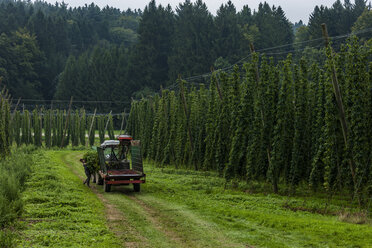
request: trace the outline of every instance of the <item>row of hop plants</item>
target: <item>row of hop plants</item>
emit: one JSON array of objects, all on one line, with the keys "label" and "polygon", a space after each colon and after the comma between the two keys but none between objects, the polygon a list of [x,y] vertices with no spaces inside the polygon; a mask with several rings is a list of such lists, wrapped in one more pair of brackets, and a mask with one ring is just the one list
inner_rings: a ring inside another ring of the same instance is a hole
[{"label": "row of hop plants", "polygon": [[[208,88],[202,85],[198,87],[183,87],[188,83],[179,79],[180,92],[164,90],[158,95],[137,101],[133,101],[128,122],[128,130],[130,134],[141,141],[145,158],[152,160],[160,166],[171,165],[192,168],[196,170],[215,170],[228,181],[234,180],[261,181],[270,182],[274,192],[278,192],[284,188],[293,192],[302,184],[316,191],[322,188],[331,194],[343,190],[349,191],[351,196],[358,196],[362,202],[372,195],[372,47],[353,38],[348,41],[337,54],[331,55],[330,48],[324,50],[324,63],[310,63],[304,58],[294,64],[291,54],[284,60],[277,63],[271,58],[253,52],[251,60],[242,67],[235,67],[232,73],[218,72],[213,73]],[[348,130],[347,140],[344,138],[332,83],[333,69],[335,67],[341,93]]]},{"label": "row of hop plants", "polygon": [[114,139],[114,128],[112,114],[104,115],[87,115],[84,109],[77,110],[73,111],[68,115],[66,110],[53,110],[49,109],[35,108],[32,112],[25,110],[12,112],[13,118],[10,139],[10,143],[15,142],[19,147],[23,144],[32,144],[39,147],[44,146],[48,148],[55,147],[65,147],[70,144],[73,146],[79,146],[94,145],[96,132],[98,129],[100,142],[104,141],[106,131],[110,139]]},{"label": "row of hop plants", "polygon": [[[10,129],[11,124],[10,105],[10,96],[7,91],[4,88],[0,93],[0,158],[2,159],[6,157],[10,154],[11,141],[10,137],[11,127]],[[1,83],[1,79],[0,77],[0,81]]]}]

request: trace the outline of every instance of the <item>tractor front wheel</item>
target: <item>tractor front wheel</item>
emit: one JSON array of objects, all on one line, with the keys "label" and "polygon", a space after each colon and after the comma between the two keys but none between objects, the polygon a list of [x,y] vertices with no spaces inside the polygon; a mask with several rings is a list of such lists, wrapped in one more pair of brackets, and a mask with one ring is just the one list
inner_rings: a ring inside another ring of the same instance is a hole
[{"label": "tractor front wheel", "polygon": [[111,190],[111,184],[107,184],[106,181],[103,182],[104,186],[104,191],[106,192],[110,192]]},{"label": "tractor front wheel", "polygon": [[134,183],[133,186],[135,192],[140,192],[140,184],[138,183]]}]

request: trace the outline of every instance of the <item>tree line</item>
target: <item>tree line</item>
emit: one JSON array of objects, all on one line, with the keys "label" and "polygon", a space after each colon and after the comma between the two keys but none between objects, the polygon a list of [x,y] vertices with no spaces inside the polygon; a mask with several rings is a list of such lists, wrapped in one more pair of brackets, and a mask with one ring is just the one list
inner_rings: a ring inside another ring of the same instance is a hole
[{"label": "tree line", "polygon": [[78,56],[82,53],[91,49],[96,45],[120,45],[128,48],[136,44],[138,25],[142,11],[129,9],[125,11],[109,7],[101,9],[94,4],[76,8],[70,8],[64,3],[49,4],[43,1],[30,1],[0,0],[0,76],[14,98],[33,99],[43,99],[48,100],[53,99],[57,88],[59,75],[64,69],[69,56]]},{"label": "tree line", "polygon": [[[179,91],[164,90],[158,95],[133,102],[128,122],[128,131],[137,139],[141,140],[144,156],[160,165],[192,168],[196,170],[215,170],[228,181],[240,180],[269,182],[276,193],[285,190],[293,192],[300,186],[306,185],[315,191],[324,189],[330,194],[347,191],[361,203],[365,203],[372,194],[372,130],[372,47],[370,43],[361,43],[355,36],[336,53],[329,47],[322,52],[325,63],[310,63],[305,57],[295,62],[291,54],[278,63],[263,54],[253,53],[251,59],[241,67],[235,66],[232,72],[214,71],[208,86],[191,84],[179,79]],[[333,85],[336,79],[340,90],[342,112]],[[342,115],[347,126],[346,131],[341,124]]]},{"label": "tree line", "polygon": [[[293,24],[288,20],[281,6],[271,6],[265,2],[257,6],[245,6],[239,12],[231,1],[221,5],[215,16],[211,14],[204,2],[200,0],[193,2],[186,0],[173,9],[169,6],[159,5],[153,0],[142,10],[121,10],[109,7],[101,8],[93,4],[72,8],[63,3],[54,5],[39,1],[34,2],[26,1],[0,0],[0,76],[14,98],[54,100],[67,100],[72,96],[77,100],[85,101],[102,99],[115,101],[109,106],[104,105],[96,106],[85,103],[85,109],[92,111],[97,107],[106,112],[113,110],[121,113],[124,107],[129,107],[131,97],[138,98],[157,92],[161,86],[165,87],[173,84],[180,74],[184,78],[210,72],[211,67],[218,69],[227,67],[250,54],[249,43],[254,43],[257,50],[289,44],[293,45],[276,48],[274,53],[284,53],[275,57],[275,63],[284,58],[287,51],[297,50],[295,61],[304,55],[316,60],[319,54],[318,43],[293,44],[321,37],[320,23],[327,22],[330,36],[337,36],[371,27],[371,10],[366,0],[344,1],[337,0],[331,7],[315,6],[306,26],[302,21]],[[306,44],[309,48],[302,52]],[[369,33],[363,35],[370,38]]]}]

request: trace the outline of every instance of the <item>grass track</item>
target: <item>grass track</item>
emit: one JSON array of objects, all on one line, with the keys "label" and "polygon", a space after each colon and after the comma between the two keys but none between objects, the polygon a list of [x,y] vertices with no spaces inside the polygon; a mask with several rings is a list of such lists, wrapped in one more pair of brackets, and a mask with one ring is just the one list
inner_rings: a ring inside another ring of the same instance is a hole
[{"label": "grass track", "polygon": [[[283,207],[288,198],[274,195],[248,194],[241,191],[223,190],[223,180],[210,173],[155,168],[149,165],[145,168],[148,182],[143,185],[140,193],[134,193],[131,186],[113,187],[113,193],[104,193],[101,186],[91,190],[84,186],[78,176],[84,177],[83,169],[78,160],[83,153],[78,151],[42,151],[40,157],[44,159],[36,166],[44,166],[42,179],[34,175],[29,184],[30,189],[24,193],[27,204],[26,225],[23,231],[24,237],[21,244],[42,246],[63,247],[147,247],[311,247],[372,247],[372,227],[368,225],[358,225],[340,222],[336,216],[329,216],[300,211],[295,212]],[[77,194],[77,198],[72,202],[79,207],[56,205],[48,210],[41,200],[48,196],[48,202],[60,201],[61,187],[53,178],[53,173],[57,173],[66,189],[70,191],[67,195]],[[76,237],[70,239],[68,229],[81,230],[82,226],[74,229],[81,219],[94,223],[84,223],[84,231],[78,231]],[[66,217],[82,211],[89,206],[89,211],[70,222],[65,222]],[[115,209],[114,218],[109,220],[107,207]],[[44,188],[57,189],[58,194],[47,196],[48,191]],[[94,237],[98,233],[89,227],[94,227],[103,232],[103,236]],[[62,242],[63,246],[55,246],[56,236]],[[303,198],[293,198],[292,202],[303,202]],[[38,222],[38,218],[54,220]],[[34,194],[35,190],[40,190],[39,194]],[[47,163],[50,158],[53,163]]]},{"label": "grass track", "polygon": [[80,179],[76,177],[68,167],[61,161],[60,156],[61,152],[53,151],[40,151],[34,155],[35,164],[33,169],[33,173],[27,184],[27,188],[23,195],[25,203],[25,212],[23,220],[24,227],[19,236],[18,247],[121,247],[121,242],[108,230],[103,212],[103,205],[93,192],[83,185]]}]

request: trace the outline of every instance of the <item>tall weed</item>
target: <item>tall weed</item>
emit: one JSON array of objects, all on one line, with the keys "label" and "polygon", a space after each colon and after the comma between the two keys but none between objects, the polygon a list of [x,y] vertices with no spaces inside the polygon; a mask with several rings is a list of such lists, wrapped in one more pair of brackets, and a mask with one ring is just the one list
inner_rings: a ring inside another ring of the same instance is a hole
[{"label": "tall weed", "polygon": [[36,150],[34,146],[25,146],[13,150],[12,155],[0,161],[0,247],[11,247],[12,241],[12,236],[7,234],[10,232],[6,230],[22,213],[23,209],[23,203],[21,197],[21,192],[23,191],[27,178],[31,171],[32,159],[31,153]]}]

